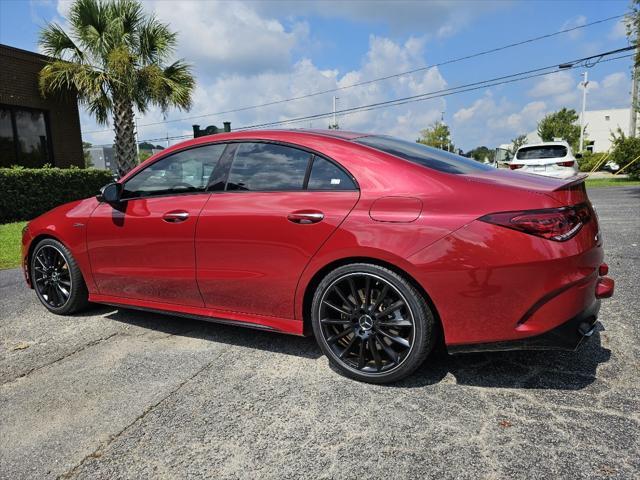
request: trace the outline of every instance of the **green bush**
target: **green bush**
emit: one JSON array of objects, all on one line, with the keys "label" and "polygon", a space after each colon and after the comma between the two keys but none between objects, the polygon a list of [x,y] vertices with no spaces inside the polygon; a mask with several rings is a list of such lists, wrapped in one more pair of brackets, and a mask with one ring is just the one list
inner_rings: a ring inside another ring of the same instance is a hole
[{"label": "green bush", "polygon": [[[595,166],[599,164],[606,153],[595,153],[585,152],[582,158],[578,160],[579,170],[582,172],[590,172]],[[605,164],[608,160],[599,166],[598,170],[602,170]]]},{"label": "green bush", "polygon": [[59,205],[75,200],[89,197],[98,193],[100,188],[113,180],[113,173],[108,170],[70,168],[66,169],[56,168],[42,168],[36,169],[16,167],[12,168],[0,168],[0,224],[23,220],[29,220]]},{"label": "green bush", "polygon": [[[628,174],[631,179],[640,179],[640,159],[637,158],[640,156],[640,137],[628,137],[620,132],[618,136],[614,137],[613,146],[613,150],[610,159],[618,164],[625,174]],[[626,168],[625,167],[632,162],[634,163]]]}]

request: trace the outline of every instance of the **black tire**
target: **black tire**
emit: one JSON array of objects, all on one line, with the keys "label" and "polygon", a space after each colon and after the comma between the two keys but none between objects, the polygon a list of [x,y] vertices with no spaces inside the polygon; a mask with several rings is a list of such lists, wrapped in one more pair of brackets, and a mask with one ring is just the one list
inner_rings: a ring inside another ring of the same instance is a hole
[{"label": "black tire", "polygon": [[346,376],[361,381],[378,384],[395,382],[413,373],[424,361],[433,348],[437,334],[435,318],[424,297],[406,278],[391,270],[375,264],[357,263],[339,267],[327,274],[317,287],[312,302],[311,320],[315,338],[334,369]]},{"label": "black tire", "polygon": [[[49,311],[61,315],[68,315],[84,309],[88,304],[88,290],[78,265],[70,251],[61,242],[48,238],[38,242],[34,248],[30,258],[30,278],[39,300]],[[64,292],[69,293],[66,297]]]}]

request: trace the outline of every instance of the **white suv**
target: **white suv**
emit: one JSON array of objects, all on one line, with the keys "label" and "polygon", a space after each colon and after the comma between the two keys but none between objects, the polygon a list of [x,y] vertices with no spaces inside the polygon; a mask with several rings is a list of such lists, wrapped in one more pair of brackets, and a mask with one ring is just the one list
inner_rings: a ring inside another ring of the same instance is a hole
[{"label": "white suv", "polygon": [[517,151],[513,159],[509,164],[509,168],[516,171],[541,175],[559,178],[568,178],[576,175],[579,171],[577,159],[581,158],[581,154],[574,155],[569,144],[565,141],[554,141],[521,146]]}]

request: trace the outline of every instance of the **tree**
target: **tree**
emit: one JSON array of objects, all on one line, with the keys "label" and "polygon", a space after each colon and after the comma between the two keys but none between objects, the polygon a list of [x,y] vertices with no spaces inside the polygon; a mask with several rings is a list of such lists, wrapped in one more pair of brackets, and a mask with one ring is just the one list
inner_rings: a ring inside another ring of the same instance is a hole
[{"label": "tree", "polygon": [[420,132],[421,136],[416,142],[448,151],[454,151],[455,148],[451,140],[451,136],[449,128],[446,124],[440,121],[435,121],[429,128],[425,129]]},{"label": "tree", "polygon": [[486,158],[489,162],[493,162],[495,155],[495,150],[492,150],[485,146],[480,146],[466,153],[466,157],[467,156],[476,160],[483,163]]},{"label": "tree", "polygon": [[634,137],[626,136],[619,127],[616,134],[612,134],[612,151],[609,160],[618,164],[624,173],[628,174],[631,179],[640,179],[640,137]]},{"label": "tree", "polygon": [[94,166],[91,155],[90,156],[89,150],[92,146],[93,145],[89,142],[82,141],[82,145],[83,149],[84,167],[86,168],[90,168]]},{"label": "tree", "polygon": [[563,108],[557,112],[546,115],[538,124],[538,134],[544,142],[553,141],[556,137],[561,138],[569,143],[575,151],[578,145],[580,134],[580,126],[576,124],[579,117],[574,109]]},{"label": "tree", "polygon": [[519,148],[527,143],[527,136],[526,134],[522,134],[511,140],[511,144],[512,144],[510,151],[511,155],[514,156],[516,152]]},{"label": "tree", "polygon": [[43,96],[75,90],[79,99],[100,124],[106,124],[111,113],[115,135],[116,162],[121,176],[137,164],[134,122],[134,107],[143,114],[150,105],[159,106],[164,113],[170,106],[189,110],[195,82],[190,67],[182,59],[166,65],[176,45],[176,34],[153,16],[146,15],[137,0],[76,0],[71,6],[69,18],[70,34],[54,22],[41,29],[39,42],[43,52],[52,58],[40,71],[40,86]]}]

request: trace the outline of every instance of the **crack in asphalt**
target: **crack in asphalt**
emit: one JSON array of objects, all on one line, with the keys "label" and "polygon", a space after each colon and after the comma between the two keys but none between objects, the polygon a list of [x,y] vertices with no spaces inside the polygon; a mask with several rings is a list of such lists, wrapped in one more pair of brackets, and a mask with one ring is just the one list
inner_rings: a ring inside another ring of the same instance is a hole
[{"label": "crack in asphalt", "polygon": [[[84,464],[92,459],[98,459],[102,456],[104,451],[120,437],[124,434],[137,423],[142,421],[146,416],[171,397],[179,391],[188,383],[194,379],[199,375],[208,369],[228,351],[229,346],[193,374],[181,382],[158,401],[144,408],[142,412],[123,428],[115,434],[109,436],[109,438],[106,442],[102,442],[95,450],[87,455],[75,466],[57,477],[58,480],[64,480],[72,478],[83,466]],[[169,334],[163,339],[174,335]]]},{"label": "crack in asphalt", "polygon": [[33,368],[15,377],[0,384],[1,388],[31,374],[58,363],[91,347],[95,346],[116,336],[121,334],[120,332],[116,332],[107,336],[96,339],[50,362]]}]

